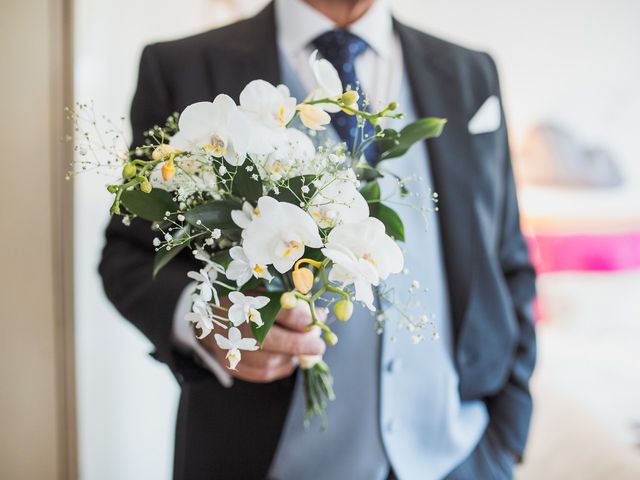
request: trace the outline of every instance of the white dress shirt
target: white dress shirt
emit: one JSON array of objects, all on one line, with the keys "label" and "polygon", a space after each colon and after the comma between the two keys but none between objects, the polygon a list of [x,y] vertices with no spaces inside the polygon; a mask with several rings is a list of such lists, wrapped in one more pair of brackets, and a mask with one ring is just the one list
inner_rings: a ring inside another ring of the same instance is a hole
[{"label": "white dress shirt", "polygon": [[[401,44],[393,29],[389,0],[376,0],[368,11],[347,29],[361,38],[370,46],[355,61],[356,72],[363,89],[369,100],[372,110],[383,108],[391,101],[397,99],[402,84],[403,60]],[[337,28],[334,22],[302,0],[275,0],[275,15],[278,47],[283,59],[295,71],[303,85],[309,92],[315,87],[315,81],[308,62],[310,54],[314,51],[313,40],[327,31]],[[233,384],[233,379],[218,362],[214,356],[202,346],[195,336],[193,328],[184,318],[191,308],[191,298],[194,288],[193,284],[185,288],[176,306],[173,325],[173,340],[179,348],[196,354],[205,366],[217,377],[221,384],[228,387]]]}]

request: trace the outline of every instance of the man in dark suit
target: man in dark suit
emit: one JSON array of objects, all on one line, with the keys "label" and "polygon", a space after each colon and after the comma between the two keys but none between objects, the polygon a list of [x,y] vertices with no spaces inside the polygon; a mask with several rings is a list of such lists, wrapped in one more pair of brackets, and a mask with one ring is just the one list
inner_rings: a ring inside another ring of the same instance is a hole
[{"label": "man in dark suit", "polygon": [[[153,250],[150,225],[136,218],[128,228],[117,217],[110,222],[100,270],[109,299],[155,346],[154,357],[170,367],[182,387],[176,431],[175,477],[188,479],[329,478],[369,479],[374,478],[511,478],[513,464],[523,455],[531,412],[528,383],[535,361],[535,338],[531,310],[535,278],[521,232],[496,68],[490,57],[424,34],[391,19],[385,0],[277,0],[251,19],[185,39],[151,45],[143,51],[137,88],[131,112],[135,146],[143,143],[143,132],[192,103],[226,93],[237,100],[242,87],[257,77],[273,83],[305,83],[300,60],[314,46],[331,61],[332,45],[346,43],[366,52],[354,63],[365,90],[369,86],[380,96],[401,92],[416,116],[437,116],[449,119],[443,135],[419,147],[411,161],[423,162],[429,182],[441,199],[437,220],[437,237],[410,249],[431,251],[442,264],[442,274],[431,281],[441,282],[443,330],[450,333],[450,352],[444,347],[432,367],[452,365],[445,380],[455,388],[438,408],[454,414],[444,422],[422,418],[424,402],[441,394],[434,376],[422,380],[421,365],[412,364],[397,381],[419,393],[395,407],[409,419],[400,434],[378,414],[395,393],[381,378],[384,370],[397,370],[397,362],[387,362],[376,339],[358,358],[375,373],[352,389],[371,389],[372,395],[359,397],[346,390],[337,394],[349,421],[329,424],[338,439],[360,432],[358,443],[341,444],[320,435],[317,440],[296,430],[301,418],[287,419],[297,407],[295,355],[323,353],[325,344],[300,328],[308,321],[305,312],[282,313],[264,350],[248,354],[237,372],[219,372],[224,356],[210,339],[191,346],[176,334],[176,314],[189,282],[186,272],[196,269],[192,256],[180,255],[152,280]],[[341,349],[360,340],[340,340]],[[304,40],[304,49],[297,50],[295,42]],[[393,79],[394,71],[402,72],[402,79]]]}]

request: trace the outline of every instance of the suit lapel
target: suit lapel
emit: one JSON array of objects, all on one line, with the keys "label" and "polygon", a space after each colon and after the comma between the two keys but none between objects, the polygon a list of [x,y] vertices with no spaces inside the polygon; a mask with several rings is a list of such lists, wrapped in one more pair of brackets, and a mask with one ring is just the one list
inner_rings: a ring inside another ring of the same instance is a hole
[{"label": "suit lapel", "polygon": [[246,84],[255,79],[263,79],[273,84],[280,84],[280,76],[279,59],[276,35],[275,17],[273,3],[271,3],[255,16],[236,24],[231,28],[227,29],[228,38],[209,48],[208,57],[209,73],[214,91],[228,94],[237,101],[240,93]]},{"label": "suit lapel", "polygon": [[405,69],[408,75],[416,108],[420,116],[434,116],[447,118],[448,122],[441,137],[427,141],[427,145],[435,190],[439,196],[439,218],[454,330],[458,339],[467,310],[472,279],[473,265],[472,249],[474,234],[472,210],[473,204],[471,181],[473,177],[469,163],[472,154],[465,113],[466,109],[462,102],[462,89],[458,84],[456,77],[449,69],[446,59],[438,57],[438,52],[430,48],[425,35],[395,21],[395,27],[402,44]]}]

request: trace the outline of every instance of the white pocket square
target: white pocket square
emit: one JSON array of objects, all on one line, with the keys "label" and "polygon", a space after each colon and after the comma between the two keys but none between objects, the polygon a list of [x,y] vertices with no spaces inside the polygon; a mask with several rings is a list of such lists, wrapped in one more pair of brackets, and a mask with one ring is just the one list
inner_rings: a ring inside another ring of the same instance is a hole
[{"label": "white pocket square", "polygon": [[485,101],[468,123],[468,131],[472,134],[479,134],[493,132],[499,128],[501,123],[501,118],[500,101],[498,97],[494,95],[492,95]]}]

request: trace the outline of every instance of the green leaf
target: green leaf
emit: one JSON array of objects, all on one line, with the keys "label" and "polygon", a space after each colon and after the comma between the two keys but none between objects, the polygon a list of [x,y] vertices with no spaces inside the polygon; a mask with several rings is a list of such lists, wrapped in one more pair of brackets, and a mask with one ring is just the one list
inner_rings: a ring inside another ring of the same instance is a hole
[{"label": "green leaf", "polygon": [[[279,195],[270,194],[279,201],[293,204],[299,206],[300,201],[311,198],[315,194],[316,188],[311,182],[316,178],[314,175],[303,175],[290,178],[288,182],[288,187],[280,187]],[[306,186],[309,188],[309,192],[305,194],[304,198],[296,196],[296,194],[300,195],[302,186]]]},{"label": "green leaf", "polygon": [[252,172],[247,171],[246,167],[249,163],[248,160],[245,164],[238,166],[233,176],[232,190],[233,194],[254,204],[263,195],[262,184],[259,177],[256,181],[252,176],[256,171],[255,165]]},{"label": "green leaf", "polygon": [[373,181],[368,183],[360,189],[360,192],[367,202],[371,203],[375,203],[379,202],[381,195],[381,191],[379,183],[377,181]]},{"label": "green leaf", "polygon": [[[183,250],[187,246],[189,242],[185,242],[178,246],[174,247],[169,250],[164,247],[157,252],[154,258],[153,275],[155,277],[161,269],[165,266]],[[181,239],[189,234],[190,227],[188,225],[187,227],[180,229],[177,233],[173,234],[174,239]]]},{"label": "green leaf", "polygon": [[380,153],[387,151],[398,145],[400,133],[393,129],[388,128],[379,130],[378,135],[383,135],[377,137],[378,149]]},{"label": "green leaf", "polygon": [[440,136],[447,121],[446,119],[431,117],[427,117],[416,121],[406,126],[399,132],[399,136],[394,140],[382,140],[379,144],[380,152],[379,161],[401,156],[405,154],[411,146],[420,141]]},{"label": "green leaf", "polygon": [[218,228],[226,232],[229,231],[239,230],[239,228],[232,220],[231,215],[231,211],[241,209],[241,204],[233,200],[226,199],[224,200],[214,200],[195,207],[184,214],[187,221],[194,226],[198,225],[198,219],[205,226],[210,229]]},{"label": "green leaf", "polygon": [[320,262],[322,262],[323,261],[325,257],[320,248],[311,248],[307,246],[305,249],[304,253],[304,257],[313,260]]},{"label": "green leaf", "polygon": [[403,223],[399,216],[394,210],[387,206],[380,203],[375,209],[375,213],[372,212],[372,215],[380,220],[384,224],[386,233],[398,241],[403,241],[405,240]]},{"label": "green leaf", "polygon": [[269,297],[270,301],[266,306],[259,310],[263,321],[263,325],[259,327],[251,321],[251,328],[254,336],[260,345],[262,345],[270,329],[274,324],[276,316],[281,309],[280,298],[283,292],[279,291],[278,292],[271,291],[260,294]]},{"label": "green leaf", "polygon": [[226,269],[228,265],[232,260],[230,254],[229,249],[223,249],[225,250],[220,250],[216,252],[211,256],[211,260],[221,265]]},{"label": "green leaf", "polygon": [[370,181],[374,180],[383,176],[383,174],[375,168],[371,167],[368,163],[361,162],[356,165],[355,170],[356,176],[359,180],[364,181]]},{"label": "green leaf", "polygon": [[173,200],[172,194],[164,190],[155,188],[151,192],[145,193],[138,189],[123,192],[121,198],[121,202],[125,207],[128,212],[149,221],[162,221],[167,211],[174,212],[178,210],[178,205]]},{"label": "green leaf", "polygon": [[399,241],[404,241],[404,226],[401,219],[394,210],[380,202],[381,194],[380,184],[377,181],[366,184],[360,191],[369,204],[370,215],[378,219],[384,224],[386,233],[392,237]]}]

